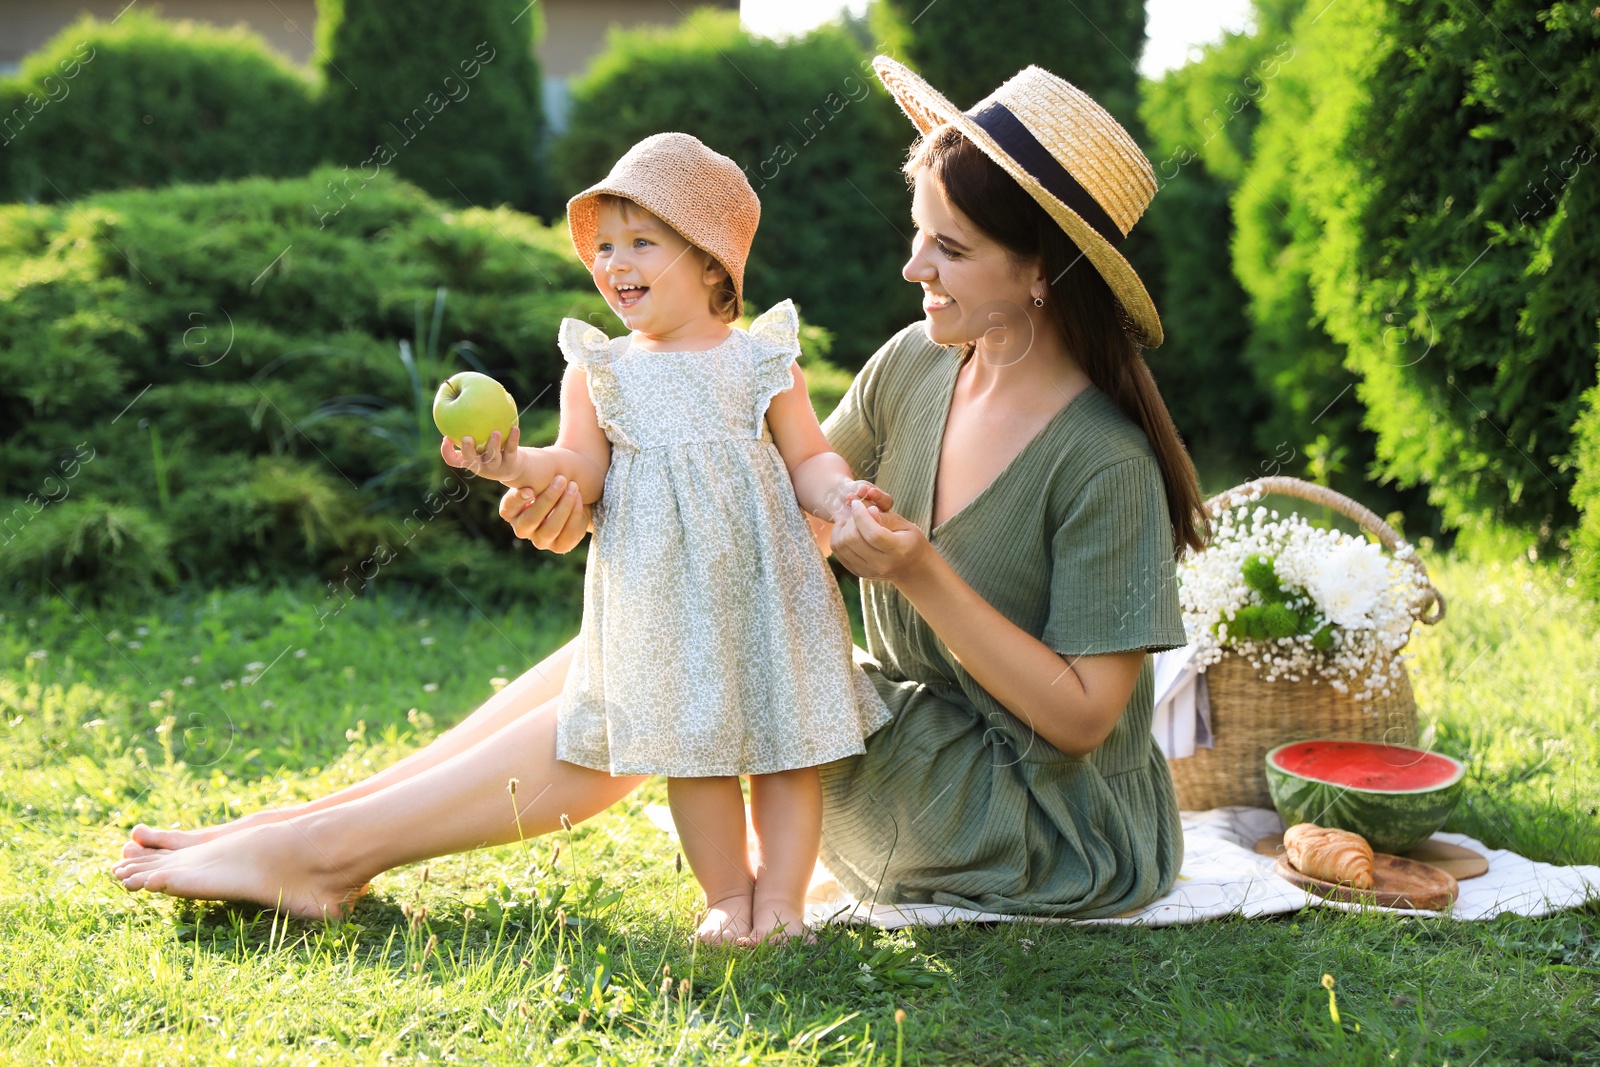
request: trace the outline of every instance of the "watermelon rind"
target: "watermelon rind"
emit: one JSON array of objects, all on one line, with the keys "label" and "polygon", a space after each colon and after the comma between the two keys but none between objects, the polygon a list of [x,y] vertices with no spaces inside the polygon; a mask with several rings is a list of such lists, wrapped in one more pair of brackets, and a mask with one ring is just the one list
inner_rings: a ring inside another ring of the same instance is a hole
[{"label": "watermelon rind", "polygon": [[1413,790],[1371,790],[1321,781],[1279,768],[1275,757],[1285,749],[1306,744],[1333,744],[1345,739],[1304,739],[1274,747],[1265,757],[1266,778],[1271,797],[1286,827],[1304,822],[1356,832],[1365,838],[1375,851],[1402,855],[1426,840],[1442,826],[1459,800],[1466,769],[1461,762],[1437,752],[1427,754],[1453,763],[1455,772],[1441,784]]}]

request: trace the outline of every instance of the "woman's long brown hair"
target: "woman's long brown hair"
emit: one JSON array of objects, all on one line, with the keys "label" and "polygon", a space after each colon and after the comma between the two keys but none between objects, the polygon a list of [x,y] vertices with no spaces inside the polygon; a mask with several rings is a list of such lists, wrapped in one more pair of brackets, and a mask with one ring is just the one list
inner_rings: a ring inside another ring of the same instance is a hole
[{"label": "woman's long brown hair", "polygon": [[938,180],[951,203],[978,227],[1005,248],[1017,263],[1040,262],[1049,285],[1046,308],[1063,335],[1068,352],[1090,378],[1146,434],[1163,476],[1175,551],[1202,549],[1211,532],[1194,468],[1128,324],[1128,316],[1100,274],[1047,212],[1020,185],[953,126],[943,126],[915,145],[905,169],[909,178],[924,167]]}]

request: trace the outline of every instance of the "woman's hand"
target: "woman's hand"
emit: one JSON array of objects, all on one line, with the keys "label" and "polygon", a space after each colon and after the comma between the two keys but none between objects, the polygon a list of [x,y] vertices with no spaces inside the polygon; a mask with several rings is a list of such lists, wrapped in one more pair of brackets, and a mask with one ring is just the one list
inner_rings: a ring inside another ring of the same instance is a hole
[{"label": "woman's hand", "polygon": [[855,498],[848,503],[846,516],[832,527],[831,544],[833,555],[849,570],[860,578],[885,580],[898,583],[913,575],[926,559],[932,547],[921,529],[904,518]]},{"label": "woman's hand", "polygon": [[806,512],[830,524],[841,523],[849,518],[851,501],[859,500],[884,512],[892,510],[894,502],[892,496],[869,481],[845,478],[830,490],[818,506],[820,510]]},{"label": "woman's hand", "polygon": [[582,504],[578,486],[558,475],[543,492],[535,494],[529,489],[511,489],[503,495],[499,510],[500,516],[511,525],[517,537],[528,540],[539,549],[564,554],[581,542],[590,524],[592,509]]}]

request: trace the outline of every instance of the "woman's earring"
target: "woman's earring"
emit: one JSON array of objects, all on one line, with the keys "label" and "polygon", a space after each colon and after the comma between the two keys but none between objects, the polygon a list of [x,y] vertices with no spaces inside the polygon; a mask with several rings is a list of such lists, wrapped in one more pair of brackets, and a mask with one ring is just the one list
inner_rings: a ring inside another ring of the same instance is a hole
[{"label": "woman's earring", "polygon": [[1043,297],[1035,296],[1033,301],[1035,308],[1042,308],[1044,305]]}]

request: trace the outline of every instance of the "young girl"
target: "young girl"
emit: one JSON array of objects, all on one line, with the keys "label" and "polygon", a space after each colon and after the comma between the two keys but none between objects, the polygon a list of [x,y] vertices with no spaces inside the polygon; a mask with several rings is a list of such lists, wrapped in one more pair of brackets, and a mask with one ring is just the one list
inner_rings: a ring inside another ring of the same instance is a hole
[{"label": "young girl", "polygon": [[[562,385],[559,439],[552,448],[522,448],[493,434],[481,453],[470,438],[440,446],[447,462],[534,492],[571,481],[594,507],[581,636],[558,712],[557,758],[612,773],[668,775],[670,803],[685,853],[706,895],[707,916],[695,935],[705,941],[751,943],[802,931],[804,896],[818,851],[822,811],[817,765],[864,751],[863,738],[888,720],[888,710],[853,659],[845,609],[800,508],[831,522],[846,517],[855,498],[888,511],[893,500],[870,483],[858,481],[822,435],[797,365],[797,317],[788,300],[756,318],[748,331],[728,326],[741,314],[743,269],[759,216],[759,202],[738,165],[684,133],[647,137],[621,158],[606,179],[568,202],[570,236],[603,297],[632,333],[616,340],[577,319],[563,320],[559,342],[569,368]],[[739,775],[748,775],[759,862],[750,869]]]}]

